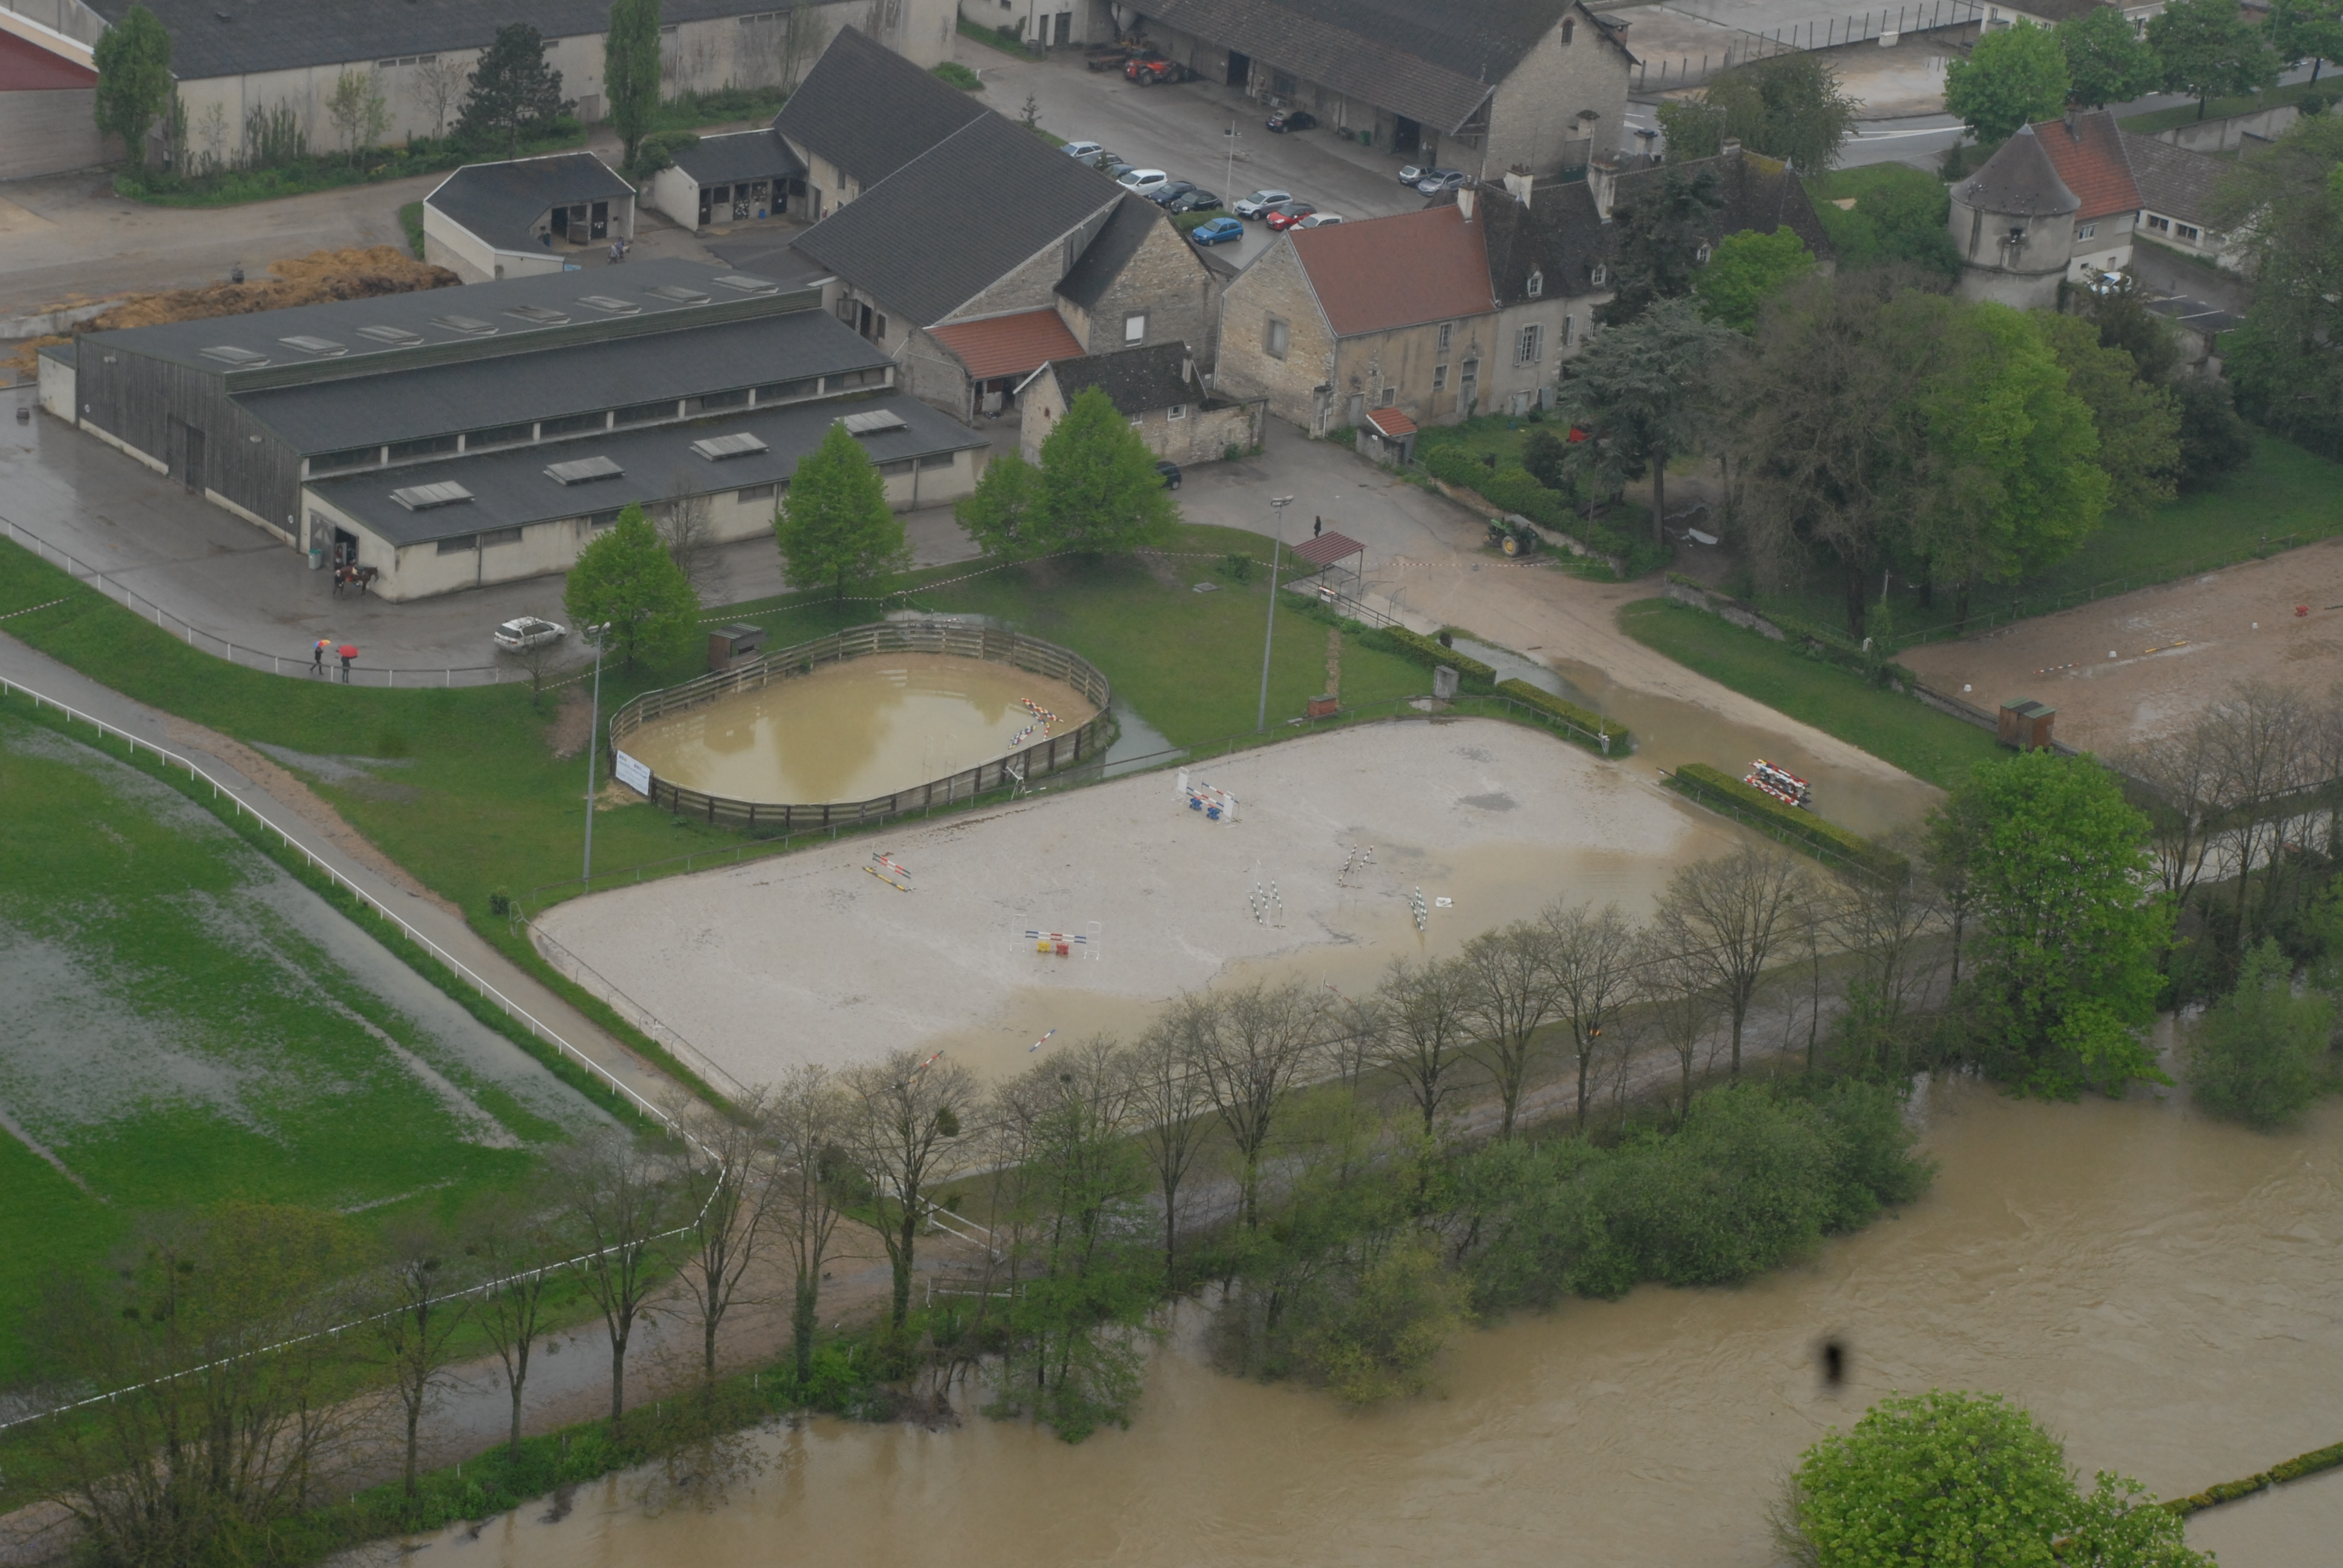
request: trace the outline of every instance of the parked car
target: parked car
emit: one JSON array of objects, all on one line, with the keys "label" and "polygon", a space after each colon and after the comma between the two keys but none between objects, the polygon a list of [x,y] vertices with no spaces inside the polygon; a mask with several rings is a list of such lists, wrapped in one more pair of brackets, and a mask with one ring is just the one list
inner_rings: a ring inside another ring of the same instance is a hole
[{"label": "parked car", "polygon": [[1188,74],[1185,68],[1153,50],[1126,60],[1123,68],[1126,78],[1141,85],[1150,85],[1185,80]]},{"label": "parked car", "polygon": [[1134,168],[1118,176],[1118,183],[1137,194],[1151,195],[1169,183],[1170,177],[1166,172],[1159,169]]},{"label": "parked car", "polygon": [[1241,241],[1244,234],[1244,226],[1237,219],[1227,216],[1212,219],[1195,229],[1190,236],[1196,245],[1207,246],[1231,241]]},{"label": "parked car", "polygon": [[1235,203],[1232,210],[1239,218],[1259,218],[1264,216],[1273,207],[1294,199],[1291,192],[1276,189],[1262,189],[1255,192]]},{"label": "parked car", "polygon": [[1221,198],[1215,194],[1205,190],[1193,188],[1164,204],[1168,210],[1175,214],[1194,211],[1219,211],[1222,206]]},{"label": "parked car", "polygon": [[1167,460],[1157,462],[1156,469],[1163,478],[1164,487],[1169,489],[1176,490],[1181,487],[1182,478],[1181,469],[1176,463]]},{"label": "parked car", "polygon": [[1316,211],[1313,205],[1304,202],[1290,200],[1277,206],[1266,214],[1267,226],[1273,231],[1282,231],[1292,228]]},{"label": "parked car", "polygon": [[1459,188],[1466,182],[1467,177],[1461,170],[1433,168],[1425,171],[1423,178],[1416,182],[1414,189],[1425,196],[1433,196]]},{"label": "parked car", "polygon": [[1069,156],[1082,160],[1095,159],[1107,150],[1102,144],[1092,141],[1074,141],[1067,144],[1062,150]]},{"label": "parked car", "polygon": [[1126,176],[1135,172],[1135,166],[1109,154],[1103,156],[1093,165],[1119,183]]},{"label": "parked car", "polygon": [[1266,121],[1266,128],[1272,133],[1298,132],[1316,128],[1318,123],[1312,116],[1305,112],[1294,110],[1281,110],[1272,114]]},{"label": "parked car", "polygon": [[1146,193],[1151,200],[1169,208],[1173,202],[1197,189],[1192,182],[1174,179],[1168,181]]},{"label": "parked car", "polygon": [[1339,225],[1344,221],[1341,216],[1328,213],[1312,213],[1290,226],[1296,228],[1309,229]]},{"label": "parked car", "polygon": [[1411,165],[1402,166],[1398,173],[1398,181],[1404,186],[1413,186],[1432,172],[1431,167]]},{"label": "parked car", "polygon": [[566,627],[536,617],[523,616],[503,623],[495,629],[493,639],[498,647],[509,651],[519,652],[559,642],[568,635]]}]

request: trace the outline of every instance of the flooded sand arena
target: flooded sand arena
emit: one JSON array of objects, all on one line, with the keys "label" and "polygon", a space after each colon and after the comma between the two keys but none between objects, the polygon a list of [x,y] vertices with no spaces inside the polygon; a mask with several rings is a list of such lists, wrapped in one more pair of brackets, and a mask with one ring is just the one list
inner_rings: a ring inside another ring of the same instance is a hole
[{"label": "flooded sand arena", "polygon": [[[1762,1511],[1803,1448],[1886,1392],[1938,1386],[1997,1391],[2024,1402],[2066,1442],[2070,1465],[2122,1470],[2172,1496],[2343,1437],[2343,1103],[2328,1100],[2298,1131],[2267,1137],[2197,1118],[2176,1099],[2043,1106],[1953,1083],[1926,1096],[1926,1146],[1944,1167],[1928,1196],[1810,1261],[1735,1291],[1640,1290],[1618,1303],[1581,1302],[1464,1336],[1435,1396],[1355,1413],[1304,1389],[1240,1382],[1209,1369],[1195,1349],[1202,1312],[1192,1307],[1153,1366],[1135,1425],[1071,1447],[1033,1428],[981,1418],[940,1432],[821,1420],[754,1439],[768,1468],[719,1504],[647,1514],[634,1477],[580,1490],[567,1518],[546,1525],[542,1505],[423,1542],[445,1568],[600,1568],[663,1561],[740,1568],[777,1560],[977,1568],[1092,1563],[1327,1568],[1408,1563],[1759,1568],[1773,1562]],[[2224,1568],[2299,1568],[2333,1562],[2343,1476],[2328,1476],[2192,1521],[2192,1542],[2218,1549]],[[1850,1384],[1834,1396],[1822,1389],[1814,1352],[1826,1336],[1848,1344]]]},{"label": "flooded sand arena", "polygon": [[1054,716],[1048,733],[1064,734],[1090,720],[1097,709],[1070,685],[1002,663],[937,654],[882,653],[850,660],[649,722],[628,736],[623,747],[661,779],[721,797],[773,803],[816,804],[864,800],[938,779],[1038,741],[1044,732],[1029,701]]},{"label": "flooded sand arena", "polygon": [[[562,965],[566,950],[739,1081],[761,1083],[802,1060],[844,1065],[902,1047],[944,1048],[980,1072],[1021,1070],[1042,1033],[1134,1032],[1173,994],[1228,977],[1291,975],[1348,992],[1369,986],[1392,958],[1453,953],[1470,936],[1534,911],[1552,899],[1614,900],[1640,917],[1675,865],[1729,849],[1740,829],[1666,793],[1632,759],[1605,759],[1526,727],[1472,719],[1376,724],[1333,731],[1190,766],[1191,779],[1234,793],[1234,819],[1214,822],[1187,807],[1172,772],[1148,773],[968,815],[940,817],[733,868],[613,890],[556,906],[537,922],[549,960]],[[908,894],[864,870],[873,852],[886,852],[911,874]],[[1031,930],[1084,937],[1066,959],[1036,954]],[[1427,929],[1419,932],[1410,907],[1421,891]]]}]

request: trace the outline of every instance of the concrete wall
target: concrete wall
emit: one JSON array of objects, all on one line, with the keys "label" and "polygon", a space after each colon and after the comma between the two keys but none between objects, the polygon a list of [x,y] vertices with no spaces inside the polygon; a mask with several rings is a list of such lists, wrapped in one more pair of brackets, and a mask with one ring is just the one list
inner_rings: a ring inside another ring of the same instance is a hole
[{"label": "concrete wall", "polygon": [[37,402],[42,410],[53,417],[77,424],[78,413],[75,370],[73,364],[43,354],[37,357]]},{"label": "concrete wall", "polygon": [[[1595,23],[1574,9],[1564,15],[1570,38],[1564,43],[1565,25],[1560,24],[1525,55],[1497,85],[1491,109],[1486,166],[1493,173],[1519,166],[1539,176],[1585,164],[1594,144],[1615,147],[1623,131],[1630,66],[1624,52],[1604,41]],[[1457,155],[1473,138],[1459,138]]]},{"label": "concrete wall", "polygon": [[0,91],[0,179],[23,178],[95,166],[120,155],[119,144],[101,137],[94,120],[95,89],[67,89]]},{"label": "concrete wall", "polygon": [[[2000,302],[2020,308],[2049,308],[2056,303],[2059,280],[2066,274],[2075,256],[2074,222],[2071,216],[2022,218],[1970,208],[1955,195],[1948,216],[1948,230],[1964,265],[1957,290],[1966,297]],[[2024,230],[2020,242],[2014,246],[2004,242],[2013,226]]]},{"label": "concrete wall", "polygon": [[654,175],[640,191],[640,197],[646,204],[672,219],[685,229],[696,232],[698,228],[698,181],[679,168],[670,166]]},{"label": "concrete wall", "polygon": [[524,252],[498,249],[427,203],[423,207],[424,260],[448,268],[468,284],[498,279],[562,272],[568,265],[562,253],[548,250]]},{"label": "concrete wall", "polygon": [[2275,140],[2295,123],[2300,112],[2296,105],[2285,104],[2250,113],[2185,124],[2156,134],[2156,139],[2193,151],[2209,154],[2233,152],[2255,143]]}]

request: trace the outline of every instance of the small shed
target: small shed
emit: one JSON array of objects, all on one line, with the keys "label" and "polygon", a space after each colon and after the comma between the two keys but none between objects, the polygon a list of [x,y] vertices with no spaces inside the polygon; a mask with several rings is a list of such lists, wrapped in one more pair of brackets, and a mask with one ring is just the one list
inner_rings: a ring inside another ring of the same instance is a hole
[{"label": "small shed", "polygon": [[1413,461],[1413,451],[1418,431],[1417,424],[1398,407],[1393,407],[1366,409],[1363,423],[1357,431],[1356,447],[1360,455],[1388,467],[1403,467]]},{"label": "small shed", "polygon": [[1362,578],[1365,546],[1335,529],[1316,532],[1295,547],[1293,555],[1313,567],[1322,578],[1321,593],[1355,599]]},{"label": "small shed", "polygon": [[738,623],[718,628],[709,635],[708,650],[709,667],[711,672],[719,672],[728,668],[735,662],[753,657],[760,651],[766,633],[763,628],[749,623]]},{"label": "small shed", "polygon": [[2001,743],[2023,751],[2051,747],[2055,709],[2035,699],[2018,699],[2002,704],[1998,716],[1998,738]]},{"label": "small shed", "polygon": [[681,225],[695,231],[787,217],[792,197],[803,198],[805,166],[779,135],[768,128],[703,137],[695,146],[674,152],[672,166],[653,175],[649,183],[649,202]]}]

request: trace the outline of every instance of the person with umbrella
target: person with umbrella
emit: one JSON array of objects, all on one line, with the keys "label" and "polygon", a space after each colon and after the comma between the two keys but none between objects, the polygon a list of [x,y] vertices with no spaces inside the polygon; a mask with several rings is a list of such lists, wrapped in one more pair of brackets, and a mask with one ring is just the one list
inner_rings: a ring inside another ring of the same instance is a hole
[{"label": "person with umbrella", "polygon": [[328,638],[319,638],[313,648],[313,675],[323,675],[323,659],[330,644]]},{"label": "person with umbrella", "polygon": [[354,646],[345,643],[338,648],[337,652],[341,667],[341,679],[344,684],[349,684],[352,662],[357,655],[358,651]]}]

